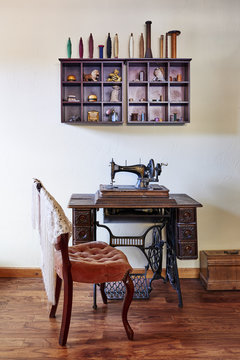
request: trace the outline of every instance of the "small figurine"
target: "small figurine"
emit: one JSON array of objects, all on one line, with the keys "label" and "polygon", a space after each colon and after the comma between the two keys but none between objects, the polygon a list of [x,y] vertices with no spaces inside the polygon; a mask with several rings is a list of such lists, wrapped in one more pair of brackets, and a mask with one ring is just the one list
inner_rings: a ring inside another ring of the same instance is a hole
[{"label": "small figurine", "polygon": [[118,76],[119,72],[116,68],[113,73],[110,73],[107,79],[107,81],[117,82],[121,82],[122,80],[122,79],[119,75]]},{"label": "small figurine", "polygon": [[76,76],[74,75],[68,75],[67,77],[67,81],[71,82],[72,81],[76,81]]},{"label": "small figurine", "polygon": [[120,86],[115,85],[115,86],[112,87],[113,89],[111,93],[111,96],[110,101],[113,102],[118,102],[119,100],[120,90]]},{"label": "small figurine", "polygon": [[90,94],[88,97],[88,101],[91,102],[96,102],[97,100],[97,96],[94,94]]},{"label": "small figurine", "polygon": [[94,70],[89,74],[84,74],[83,76],[83,80],[86,81],[98,81],[99,79],[99,71],[96,69]]},{"label": "small figurine", "polygon": [[155,68],[153,75],[154,73],[154,77],[152,81],[163,81],[165,80],[163,74],[163,69],[161,68]]}]

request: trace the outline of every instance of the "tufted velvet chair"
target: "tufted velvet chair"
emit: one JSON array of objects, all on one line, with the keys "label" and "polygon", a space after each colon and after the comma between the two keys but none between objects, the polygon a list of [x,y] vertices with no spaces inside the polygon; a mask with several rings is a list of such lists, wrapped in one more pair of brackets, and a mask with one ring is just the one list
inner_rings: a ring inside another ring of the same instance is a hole
[{"label": "tufted velvet chair", "polygon": [[68,247],[68,234],[62,234],[58,239],[55,249],[55,267],[57,275],[56,282],[55,299],[56,303],[51,307],[50,318],[55,317],[61,288],[62,280],[64,281],[64,300],[62,321],[59,339],[59,345],[66,345],[71,317],[72,301],[73,281],[87,283],[100,284],[100,288],[103,301],[106,305],[107,299],[104,290],[105,282],[118,281],[122,280],[127,288],[122,310],[122,320],[128,339],[132,341],[134,333],[127,320],[127,313],[133,297],[134,287],[131,279],[129,275],[131,268],[124,253],[100,241],[90,242]]},{"label": "tufted velvet chair", "polygon": [[[64,288],[64,301],[61,327],[59,339],[59,344],[63,346],[66,344],[70,325],[72,305],[73,281],[87,283],[99,284],[103,302],[107,304],[107,298],[104,291],[105,282],[119,281],[121,280],[125,283],[126,293],[122,310],[122,320],[128,339],[132,341],[134,333],[127,320],[127,313],[133,297],[134,289],[133,283],[129,275],[132,269],[124,253],[117,249],[110,246],[103,242],[95,241],[68,247],[69,233],[64,233],[57,237],[55,244],[54,259],[56,274],[55,305],[52,305],[49,317],[54,318],[56,313],[63,279]],[[36,180],[38,192],[42,186],[40,181]]]}]

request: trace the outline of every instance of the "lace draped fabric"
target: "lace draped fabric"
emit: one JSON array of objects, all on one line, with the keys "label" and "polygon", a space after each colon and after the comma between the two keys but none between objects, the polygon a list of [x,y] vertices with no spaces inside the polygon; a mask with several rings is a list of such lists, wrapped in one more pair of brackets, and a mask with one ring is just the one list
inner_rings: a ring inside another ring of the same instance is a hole
[{"label": "lace draped fabric", "polygon": [[[47,191],[39,181],[35,181],[33,185],[32,206],[32,212],[33,228],[39,232],[42,255],[41,267],[45,289],[49,301],[54,305],[55,303],[55,281],[54,258],[54,246],[57,242],[57,238],[62,234],[67,233],[71,236],[71,231],[72,227],[71,223],[66,216],[62,208],[58,203]],[[38,182],[42,185],[39,193],[37,187]]]}]

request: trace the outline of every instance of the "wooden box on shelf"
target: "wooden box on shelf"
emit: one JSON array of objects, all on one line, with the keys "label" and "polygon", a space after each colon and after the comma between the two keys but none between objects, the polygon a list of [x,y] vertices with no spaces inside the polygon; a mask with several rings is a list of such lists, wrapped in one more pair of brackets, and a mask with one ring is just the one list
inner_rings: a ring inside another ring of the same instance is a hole
[{"label": "wooden box on shelf", "polygon": [[87,125],[91,124],[98,125],[103,125],[108,124],[115,125],[122,124],[123,112],[122,108],[123,94],[122,78],[123,74],[123,61],[112,59],[59,59],[61,63],[61,122],[65,123]]},{"label": "wooden box on shelf", "polygon": [[181,125],[190,122],[190,63],[191,59],[127,59],[127,123],[133,125]]},{"label": "wooden box on shelf", "polygon": [[240,250],[210,250],[206,251],[200,251],[200,278],[202,283],[207,290],[240,290]]}]

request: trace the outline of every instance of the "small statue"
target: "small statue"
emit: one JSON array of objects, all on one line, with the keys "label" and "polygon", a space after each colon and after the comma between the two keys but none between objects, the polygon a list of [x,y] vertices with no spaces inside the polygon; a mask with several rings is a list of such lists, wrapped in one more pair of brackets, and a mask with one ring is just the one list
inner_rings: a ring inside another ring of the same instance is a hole
[{"label": "small statue", "polygon": [[84,74],[83,76],[83,80],[86,81],[98,81],[99,79],[99,71],[96,69],[94,70],[89,74]]},{"label": "small statue", "polygon": [[107,79],[107,81],[117,82],[121,82],[122,80],[122,79],[119,75],[118,76],[119,72],[116,68],[113,73],[110,73]]},{"label": "small statue", "polygon": [[119,100],[120,90],[120,86],[115,85],[115,86],[112,87],[113,89],[111,93],[111,96],[110,101],[113,102],[118,102]]},{"label": "small statue", "polygon": [[153,71],[154,77],[152,81],[164,81],[165,79],[164,80],[163,69],[161,68],[155,68],[154,73]]}]

